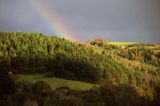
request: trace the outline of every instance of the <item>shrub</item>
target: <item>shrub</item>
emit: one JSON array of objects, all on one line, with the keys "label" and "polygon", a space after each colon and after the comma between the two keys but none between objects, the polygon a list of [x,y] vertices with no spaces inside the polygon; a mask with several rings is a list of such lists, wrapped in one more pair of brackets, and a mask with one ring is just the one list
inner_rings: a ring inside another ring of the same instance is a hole
[{"label": "shrub", "polygon": [[33,86],[33,92],[37,95],[44,96],[48,96],[52,91],[51,86],[50,88],[50,84],[49,86],[46,82],[42,81],[40,81],[36,82]]},{"label": "shrub", "polygon": [[116,84],[115,84],[111,81],[105,81],[100,87],[100,93],[102,97],[102,98],[106,105],[113,106],[117,106],[118,105],[116,101],[116,94],[118,93]]},{"label": "shrub", "polygon": [[24,106],[38,106],[37,102],[29,99],[25,101],[23,105]]},{"label": "shrub", "polygon": [[57,102],[56,104],[59,106],[83,106],[83,103],[81,99],[76,97],[77,96],[73,96],[71,95],[69,96],[61,96]]},{"label": "shrub", "polygon": [[25,81],[20,81],[16,83],[17,87],[15,88],[17,88],[17,92],[32,92],[33,88],[33,84],[29,82]]}]

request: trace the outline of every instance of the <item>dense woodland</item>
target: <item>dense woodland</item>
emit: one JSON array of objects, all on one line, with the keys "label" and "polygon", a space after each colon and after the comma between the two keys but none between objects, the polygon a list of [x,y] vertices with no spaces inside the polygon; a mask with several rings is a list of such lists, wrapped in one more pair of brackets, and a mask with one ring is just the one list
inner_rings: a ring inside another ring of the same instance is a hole
[{"label": "dense woodland", "polygon": [[[92,39],[85,43],[76,42],[72,42],[63,38],[59,38],[55,36],[47,36],[41,33],[5,32],[0,32],[0,102],[0,106],[136,106],[134,105],[141,106],[139,105],[148,106],[160,106],[160,44],[152,44],[136,43],[123,45],[119,44],[113,44],[107,40],[99,39]],[[98,86],[86,91],[81,91],[73,90],[67,87],[63,87],[52,90],[50,86],[46,82],[40,81],[33,84],[29,82],[23,81],[19,81],[16,75],[21,74],[35,74],[37,73],[48,73],[50,77],[56,77],[66,79],[82,81],[98,84]]]}]

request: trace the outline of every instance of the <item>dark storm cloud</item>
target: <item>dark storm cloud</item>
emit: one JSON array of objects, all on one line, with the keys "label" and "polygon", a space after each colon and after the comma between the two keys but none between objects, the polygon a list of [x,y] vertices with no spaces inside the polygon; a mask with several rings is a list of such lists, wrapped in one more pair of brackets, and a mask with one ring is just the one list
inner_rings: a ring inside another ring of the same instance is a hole
[{"label": "dark storm cloud", "polygon": [[[59,16],[63,18],[66,23],[77,35],[81,40],[85,40],[91,38],[98,37],[107,38],[114,41],[129,41],[152,42],[160,42],[160,0],[45,0],[49,7],[50,8],[57,12]],[[44,21],[39,15],[35,13],[35,11],[30,5],[29,0],[1,0],[0,3],[0,30],[15,31],[39,31],[47,33],[53,33],[47,26]]]},{"label": "dark storm cloud", "polygon": [[30,32],[43,32],[48,34],[52,32],[50,30],[46,25],[46,24],[38,14],[39,13],[36,13],[34,9],[29,1],[30,0],[0,0],[0,31],[13,31]]}]

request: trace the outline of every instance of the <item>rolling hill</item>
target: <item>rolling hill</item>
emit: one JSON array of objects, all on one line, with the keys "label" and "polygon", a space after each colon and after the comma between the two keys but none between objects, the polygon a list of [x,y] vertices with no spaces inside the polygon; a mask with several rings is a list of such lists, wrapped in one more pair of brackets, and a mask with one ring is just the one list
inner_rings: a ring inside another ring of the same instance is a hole
[{"label": "rolling hill", "polygon": [[[63,38],[59,38],[55,36],[47,36],[41,33],[10,32],[0,32],[0,80],[0,100],[0,105],[4,105],[5,102],[12,103],[8,106],[13,106],[13,104],[20,104],[24,105],[25,103],[32,104],[26,106],[35,106],[39,105],[46,106],[67,106],[65,104],[77,106],[104,106],[108,105],[113,106],[135,106],[135,105],[139,106],[143,105],[148,106],[158,106],[160,94],[159,92],[160,88],[160,44],[147,44],[138,42],[112,42],[102,39],[92,39],[84,43],[78,42],[72,42]],[[49,73],[49,77],[45,75]]]}]

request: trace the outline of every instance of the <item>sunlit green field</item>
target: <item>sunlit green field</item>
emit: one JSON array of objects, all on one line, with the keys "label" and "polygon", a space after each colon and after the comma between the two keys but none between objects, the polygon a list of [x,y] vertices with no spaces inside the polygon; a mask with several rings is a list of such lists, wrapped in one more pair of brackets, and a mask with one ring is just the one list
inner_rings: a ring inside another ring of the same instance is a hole
[{"label": "sunlit green field", "polygon": [[129,45],[138,44],[137,42],[109,42],[109,44],[116,45],[127,45],[125,46]]},{"label": "sunlit green field", "polygon": [[19,80],[26,81],[30,81],[28,82],[34,83],[38,81],[44,81],[46,82],[54,89],[64,86],[66,86],[74,90],[88,90],[94,86],[98,86],[95,84],[93,84],[79,81],[75,81],[69,80],[58,78],[52,77],[54,78],[48,77],[46,77],[45,74],[38,74],[26,75],[23,74],[19,75]]}]

